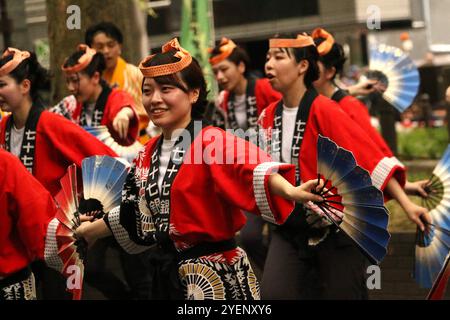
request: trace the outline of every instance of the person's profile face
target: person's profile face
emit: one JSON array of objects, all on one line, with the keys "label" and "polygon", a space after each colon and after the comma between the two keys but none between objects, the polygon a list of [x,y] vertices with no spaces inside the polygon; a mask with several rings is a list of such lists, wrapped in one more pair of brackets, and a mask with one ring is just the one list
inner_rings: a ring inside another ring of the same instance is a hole
[{"label": "person's profile face", "polygon": [[19,107],[23,98],[23,94],[21,94],[20,85],[16,81],[16,80],[9,75],[0,76],[0,110],[8,112],[12,112]]},{"label": "person's profile face", "polygon": [[212,66],[213,73],[221,89],[226,90],[233,92],[242,80],[244,76],[242,75],[245,71],[245,67],[243,63],[237,65],[233,62],[227,59],[226,59]]}]

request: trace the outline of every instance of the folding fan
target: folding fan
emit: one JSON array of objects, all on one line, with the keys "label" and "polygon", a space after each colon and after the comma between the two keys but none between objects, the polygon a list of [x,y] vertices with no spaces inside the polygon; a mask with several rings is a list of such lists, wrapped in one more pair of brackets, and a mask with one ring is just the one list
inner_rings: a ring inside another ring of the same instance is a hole
[{"label": "folding fan", "polygon": [[368,258],[372,263],[379,264],[386,254],[390,235],[387,229],[389,216],[384,204],[383,193],[373,185],[370,175],[366,170],[357,165],[352,153],[340,147],[331,140],[319,135],[317,150],[318,163],[317,168],[318,178],[325,179],[325,185],[318,193],[326,200],[315,203],[333,224],[349,236]]},{"label": "folding fan", "polygon": [[445,294],[445,293],[450,275],[450,252],[446,257],[444,264],[441,270],[437,276],[435,281],[427,297],[428,300],[441,300]]},{"label": "folding fan", "polygon": [[121,161],[108,156],[93,156],[85,159],[82,162],[83,197],[87,200],[94,199],[101,204],[103,212],[108,212],[116,206],[120,205],[122,189],[128,172],[127,166]]},{"label": "folding fan", "polygon": [[[73,300],[80,300],[81,296],[84,270],[84,266],[83,261],[86,254],[86,245],[81,239],[77,239],[75,232],[76,228],[80,225],[80,221],[79,214],[77,210],[78,205],[76,165],[72,165],[68,167],[67,174],[60,179],[61,189],[55,197],[58,207],[56,218],[60,223],[55,232],[56,241],[58,249],[58,256],[62,264],[58,266],[59,271],[67,278],[73,276],[73,272],[79,272],[77,277],[80,285],[76,286],[68,287],[68,291],[72,292]],[[75,270],[73,266],[79,267]]]},{"label": "folding fan", "polygon": [[[74,270],[69,266],[78,266],[81,274],[78,276],[82,278],[84,268],[83,263],[86,247],[85,242],[81,239],[77,239],[74,233],[76,229],[80,224],[80,218],[81,206],[88,208],[95,208],[102,212],[108,212],[113,208],[120,205],[122,188],[126,178],[128,170],[127,166],[121,161],[108,156],[93,156],[82,160],[83,201],[79,200],[77,177],[77,169],[75,164],[69,166],[66,175],[60,180],[61,188],[60,192],[55,196],[59,209],[56,216],[60,223],[56,231],[56,236],[58,248],[58,255],[63,264],[58,267],[65,277],[70,277]],[[81,284],[80,286],[68,289],[73,293],[74,299],[81,299]]]},{"label": "folding fan", "polygon": [[415,255],[415,269],[414,276],[419,285],[425,288],[430,288],[435,280],[444,263],[446,257],[450,250],[450,150],[450,146],[448,146],[442,158],[435,168],[425,188],[426,192],[428,193],[428,197],[422,200],[423,205],[429,210],[433,223],[427,226],[425,232],[417,231]]},{"label": "folding fan", "polygon": [[123,146],[119,144],[114,140],[106,126],[98,126],[96,127],[84,127],[85,130],[93,135],[114,151],[121,157],[125,158],[127,161],[131,162],[143,148],[143,145],[136,140],[132,145],[128,146]]},{"label": "folding fan", "polygon": [[419,73],[417,68],[411,58],[400,49],[398,48],[382,44],[375,45],[370,48],[370,57],[368,78],[373,79],[377,79],[387,87],[386,91],[383,94],[383,98],[390,103],[401,112],[405,111],[412,103],[418,92],[420,81]]}]

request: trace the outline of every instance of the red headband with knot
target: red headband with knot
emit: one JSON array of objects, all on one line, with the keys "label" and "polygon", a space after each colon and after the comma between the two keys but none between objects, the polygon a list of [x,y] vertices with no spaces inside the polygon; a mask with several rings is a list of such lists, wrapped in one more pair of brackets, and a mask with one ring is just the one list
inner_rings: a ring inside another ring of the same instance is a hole
[{"label": "red headband with knot", "polygon": [[[213,65],[217,64],[226,59],[230,56],[233,51],[237,46],[236,45],[232,40],[225,37],[223,37],[219,45],[220,49],[220,53],[214,56],[209,59],[210,64]],[[213,49],[210,48],[208,49],[209,53],[212,53]]]},{"label": "red headband with knot", "polygon": [[88,45],[84,44],[79,44],[77,48],[78,51],[84,51],[84,54],[79,58],[77,63],[73,66],[64,67],[67,61],[67,58],[64,63],[61,67],[62,71],[66,72],[67,73],[75,73],[79,72],[83,70],[89,65],[93,58],[96,53],[97,53],[95,49],[90,48]]},{"label": "red headband with knot", "polygon": [[317,46],[317,49],[320,56],[323,56],[330,52],[332,48],[335,41],[332,35],[323,29],[321,28],[315,28],[317,29],[313,30],[312,35],[313,39],[317,39],[321,38],[325,40]]},{"label": "red headband with knot", "polygon": [[8,56],[13,55],[13,58],[2,66],[0,69],[0,76],[3,76],[8,74],[16,68],[21,62],[30,57],[30,53],[27,51],[22,51],[18,49],[10,47],[3,52],[2,58],[4,58]]},{"label": "red headband with knot", "polygon": [[154,66],[145,67],[144,65],[153,59],[157,55],[155,54],[148,56],[140,62],[139,67],[144,77],[148,77],[152,78],[165,75],[173,74],[182,70],[191,64],[192,58],[188,51],[181,47],[177,39],[174,38],[162,46],[162,53],[165,53],[171,50],[176,50],[173,56],[180,59],[179,61],[172,63]]}]

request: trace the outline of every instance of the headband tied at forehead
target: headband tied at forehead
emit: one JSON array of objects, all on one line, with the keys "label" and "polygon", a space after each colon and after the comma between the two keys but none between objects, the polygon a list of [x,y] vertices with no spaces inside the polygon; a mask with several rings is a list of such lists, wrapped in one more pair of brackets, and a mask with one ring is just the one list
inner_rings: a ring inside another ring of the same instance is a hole
[{"label": "headband tied at forehead", "polygon": [[272,48],[298,48],[310,46],[315,46],[315,44],[312,38],[305,33],[303,34],[299,34],[298,33],[297,38],[293,39],[287,38],[273,38],[269,40],[269,47]]},{"label": "headband tied at forehead", "polygon": [[155,54],[148,56],[140,63],[139,67],[144,77],[154,78],[155,77],[172,74],[176,73],[184,69],[190,65],[192,61],[192,58],[188,51],[181,47],[177,39],[174,38],[162,46],[162,54],[175,49],[174,57],[181,59],[178,62],[171,63],[160,65],[145,67],[144,65],[151,61],[156,55]]},{"label": "headband tied at forehead", "polygon": [[3,76],[8,74],[14,70],[21,62],[30,57],[30,53],[27,51],[22,51],[15,48],[8,47],[4,52],[2,56],[2,58],[9,57],[7,56],[13,55],[13,58],[2,66],[0,69],[0,76]]},{"label": "headband tied at forehead", "polygon": [[313,39],[317,39],[321,38],[325,40],[317,46],[317,49],[320,56],[323,56],[329,53],[332,48],[335,41],[332,35],[323,29],[321,28],[316,28],[312,33],[312,35]]},{"label": "headband tied at forehead", "polygon": [[[220,53],[214,56],[209,59],[210,64],[213,65],[217,64],[228,58],[236,47],[237,47],[235,43],[230,39],[223,37],[219,45],[220,49]],[[213,49],[208,49],[209,53],[213,53],[212,52]]]},{"label": "headband tied at forehead", "polygon": [[70,74],[79,72],[83,70],[89,65],[93,58],[96,53],[97,53],[95,49],[90,48],[88,45],[84,44],[79,44],[77,48],[79,52],[80,51],[84,51],[84,54],[79,58],[77,63],[73,66],[64,67],[67,61],[67,59],[61,67],[62,71],[63,71]]}]

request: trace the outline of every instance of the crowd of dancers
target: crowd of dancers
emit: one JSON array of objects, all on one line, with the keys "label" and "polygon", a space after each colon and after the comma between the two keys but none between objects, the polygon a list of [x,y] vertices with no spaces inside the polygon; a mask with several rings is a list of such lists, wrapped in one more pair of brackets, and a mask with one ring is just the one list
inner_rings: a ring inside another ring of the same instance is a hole
[{"label": "crowd of dancers", "polygon": [[[80,197],[78,211],[80,222],[74,232],[75,246],[87,246],[84,267],[84,281],[112,299],[368,299],[366,272],[369,261],[358,245],[338,225],[344,218],[339,206],[331,208],[332,217],[316,208],[333,191],[328,180],[318,175],[318,140],[322,135],[351,152],[358,165],[370,173],[371,184],[383,192],[384,201],[396,200],[407,216],[424,233],[433,222],[427,209],[412,202],[409,195],[428,197],[427,181],[407,181],[405,167],[394,155],[377,130],[371,126],[368,109],[357,97],[385,90],[380,81],[371,79],[350,87],[340,87],[338,79],[346,60],[343,48],[326,29],[316,28],[311,34],[277,35],[270,39],[265,64],[265,77],[260,78],[250,71],[248,54],[231,39],[223,38],[210,51],[210,63],[221,91],[213,102],[208,101],[207,85],[200,64],[174,39],[168,41],[159,53],[147,56],[137,67],[121,58],[123,35],[113,23],[101,23],[87,29],[85,42],[68,54],[59,71],[65,74],[69,95],[53,106],[44,106],[38,92],[49,77],[32,52],[8,48],[0,60],[0,172],[0,299],[71,299],[66,278],[53,268],[57,259],[66,265],[65,247],[57,238],[63,223],[57,216],[60,205],[54,199],[61,190],[60,180],[73,163],[80,172],[83,159],[93,156],[119,158],[139,142],[134,159],[128,163],[120,205],[105,213],[101,204]],[[108,268],[106,254],[109,249],[115,250],[124,274],[123,279]],[[103,125],[114,144],[109,144],[90,133]],[[251,132],[244,139],[231,132]],[[195,161],[198,153],[204,158]]]}]

